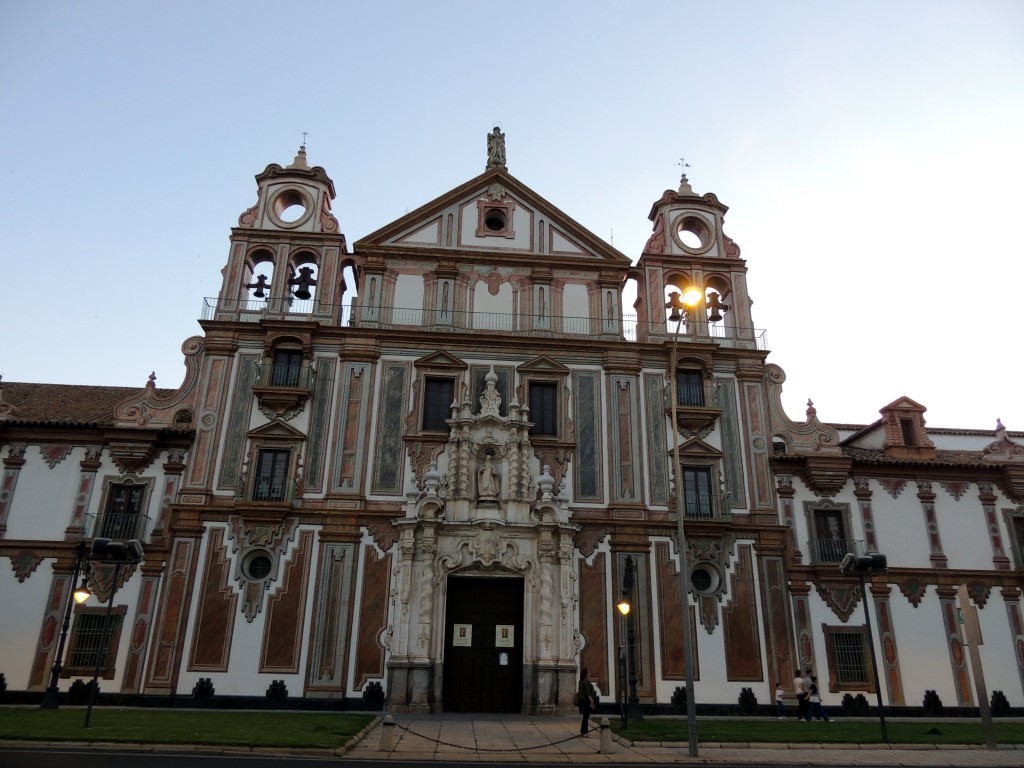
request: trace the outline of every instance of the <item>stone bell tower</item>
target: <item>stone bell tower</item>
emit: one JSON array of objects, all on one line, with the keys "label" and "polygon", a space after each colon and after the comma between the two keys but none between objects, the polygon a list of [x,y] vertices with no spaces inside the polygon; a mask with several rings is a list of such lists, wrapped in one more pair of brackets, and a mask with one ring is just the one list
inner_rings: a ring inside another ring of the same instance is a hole
[{"label": "stone bell tower", "polygon": [[689,288],[696,288],[700,297],[697,304],[687,317],[684,332],[689,339],[726,338],[738,343],[748,340],[753,346],[754,334],[747,291],[745,262],[740,257],[740,249],[723,231],[724,216],[728,209],[713,193],[697,195],[684,173],[677,191],[668,190],[653,204],[649,217],[654,224],[653,231],[632,274],[638,281],[638,295],[635,306],[638,319],[638,338],[642,341],[653,341],[667,334],[665,304],[671,291],[682,293]]},{"label": "stone bell tower", "polygon": [[335,197],[334,184],[322,167],[308,167],[305,148],[302,144],[291,166],[271,164],[257,176],[258,198],[255,204],[241,215],[237,227],[232,229],[230,253],[213,318],[219,320],[251,320],[300,316],[336,325],[341,321],[341,297],[346,287],[342,271],[347,246],[337,220],[331,213],[331,202]]}]

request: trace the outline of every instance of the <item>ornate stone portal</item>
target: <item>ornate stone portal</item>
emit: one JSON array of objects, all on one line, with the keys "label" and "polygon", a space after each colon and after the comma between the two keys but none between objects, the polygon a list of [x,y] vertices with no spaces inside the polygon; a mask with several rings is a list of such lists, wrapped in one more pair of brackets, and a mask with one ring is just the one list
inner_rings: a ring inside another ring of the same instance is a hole
[{"label": "ornate stone portal", "polygon": [[448,576],[521,577],[525,586],[522,643],[523,672],[522,713],[538,714],[575,711],[576,655],[578,650],[577,589],[573,565],[573,536],[578,526],[569,523],[567,500],[556,486],[548,468],[541,466],[530,445],[528,414],[513,397],[503,416],[493,367],[486,377],[486,387],[475,413],[469,400],[453,405],[449,440],[436,465],[425,472],[421,485],[407,495],[404,517],[394,522],[399,532],[398,556],[392,582],[393,624],[389,629],[391,654],[388,665],[388,707],[393,712],[439,712],[444,710],[443,670]]}]

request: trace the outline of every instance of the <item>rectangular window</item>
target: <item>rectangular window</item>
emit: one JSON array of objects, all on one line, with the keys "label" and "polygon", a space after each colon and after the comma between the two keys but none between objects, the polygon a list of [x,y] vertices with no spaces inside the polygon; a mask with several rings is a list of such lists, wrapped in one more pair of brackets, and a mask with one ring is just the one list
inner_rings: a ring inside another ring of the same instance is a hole
[{"label": "rectangular window", "polygon": [[704,383],[702,373],[698,371],[679,370],[676,375],[677,404],[686,407],[701,407],[705,406],[704,395]]},{"label": "rectangular window", "polygon": [[1018,568],[1024,568],[1024,516],[1018,515],[1014,515],[1009,518],[1011,523],[1010,528],[1013,541],[1013,550],[1015,554],[1015,566]]},{"label": "rectangular window", "polygon": [[112,677],[125,611],[124,606],[117,606],[111,614],[108,626],[107,621],[106,608],[80,608],[76,610],[73,626],[70,632],[65,664],[62,673],[63,677],[89,675],[94,673],[98,660],[101,677]]},{"label": "rectangular window", "polygon": [[449,427],[445,420],[450,418],[452,401],[454,401],[454,380],[450,378],[432,377],[426,377],[424,381],[424,393],[422,423],[422,430],[427,431],[447,431]]},{"label": "rectangular window", "polygon": [[277,387],[295,387],[299,385],[302,362],[302,352],[298,350],[281,349],[274,352],[271,374],[270,385]]},{"label": "rectangular window", "polygon": [[533,435],[557,436],[557,406],[556,402],[557,386],[556,382],[530,382],[529,387],[529,398],[530,418],[534,425],[529,432]]},{"label": "rectangular window", "polygon": [[253,487],[252,500],[257,501],[281,501],[285,499],[286,495],[290,457],[290,451],[286,449],[259,450]]},{"label": "rectangular window", "polygon": [[108,488],[107,503],[96,536],[119,541],[126,541],[140,536],[139,525],[146,485],[124,484],[111,484]]},{"label": "rectangular window", "polygon": [[686,517],[707,518],[714,518],[714,499],[711,472],[711,468],[683,468],[685,513]]},{"label": "rectangular window", "polygon": [[865,627],[851,628],[822,625],[823,632],[829,663],[829,678],[830,690],[837,691],[853,689],[866,689],[870,692],[874,692],[874,674],[870,658],[870,651],[867,645],[869,639]]},{"label": "rectangular window", "polygon": [[814,513],[815,538],[814,543],[814,562],[840,562],[850,550],[849,542],[845,529],[843,511],[836,509],[816,509]]}]

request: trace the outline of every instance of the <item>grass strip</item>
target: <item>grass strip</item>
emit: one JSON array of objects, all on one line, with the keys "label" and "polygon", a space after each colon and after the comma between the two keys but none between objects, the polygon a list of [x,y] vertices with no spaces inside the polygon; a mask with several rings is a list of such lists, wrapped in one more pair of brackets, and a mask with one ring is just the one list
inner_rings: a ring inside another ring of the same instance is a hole
[{"label": "grass strip", "polygon": [[55,741],[97,741],[122,743],[191,744],[217,746],[312,748],[333,749],[342,746],[374,719],[372,715],[314,712],[210,711],[150,710],[99,708],[93,710],[90,727],[84,728],[85,709],[44,710],[31,708],[0,708],[0,739]]}]

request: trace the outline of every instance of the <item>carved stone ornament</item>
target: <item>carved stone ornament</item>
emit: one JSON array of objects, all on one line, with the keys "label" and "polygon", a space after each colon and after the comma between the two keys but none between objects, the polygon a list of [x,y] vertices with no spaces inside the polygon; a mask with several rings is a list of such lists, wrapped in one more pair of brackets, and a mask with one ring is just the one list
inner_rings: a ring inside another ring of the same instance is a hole
[{"label": "carved stone ornament", "polygon": [[903,594],[908,600],[913,607],[917,608],[921,603],[927,590],[927,584],[923,582],[915,577],[905,577],[901,578],[897,578],[895,582]]},{"label": "carved stone ornament", "polygon": [[375,521],[370,523],[366,526],[377,547],[382,551],[387,552],[398,539],[398,532],[394,525],[387,521]]},{"label": "carved stone ornament", "polygon": [[10,560],[12,569],[19,583],[22,583],[33,573],[44,558],[39,554],[31,550],[22,550],[11,556]]},{"label": "carved stone ornament", "polygon": [[860,585],[848,582],[826,582],[815,583],[817,592],[821,598],[842,622],[847,622],[863,596]]}]

